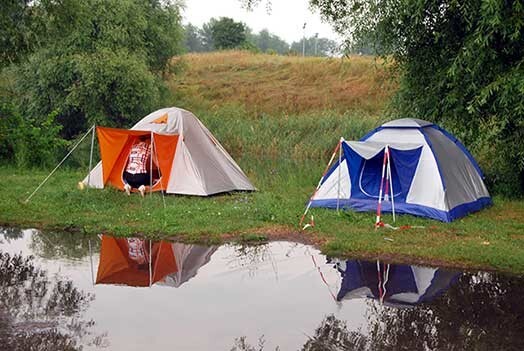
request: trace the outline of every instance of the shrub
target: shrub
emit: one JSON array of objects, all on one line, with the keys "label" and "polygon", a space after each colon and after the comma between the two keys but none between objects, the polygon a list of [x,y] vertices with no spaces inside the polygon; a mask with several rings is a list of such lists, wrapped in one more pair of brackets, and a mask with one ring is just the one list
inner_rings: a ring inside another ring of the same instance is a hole
[{"label": "shrub", "polygon": [[62,126],[56,123],[57,112],[51,113],[43,119],[34,121],[23,118],[16,111],[12,105],[4,103],[0,105],[0,146],[2,151],[0,154],[0,161],[13,163],[20,167],[51,166],[57,162],[59,155],[63,154],[68,142],[58,136]]}]

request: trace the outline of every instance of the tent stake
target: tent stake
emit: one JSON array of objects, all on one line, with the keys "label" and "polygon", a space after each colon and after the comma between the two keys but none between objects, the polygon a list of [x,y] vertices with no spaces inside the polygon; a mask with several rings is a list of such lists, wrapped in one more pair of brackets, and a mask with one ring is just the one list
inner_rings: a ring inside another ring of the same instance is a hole
[{"label": "tent stake", "polygon": [[35,194],[47,181],[55,172],[65,161],[72,153],[94,128],[94,126],[88,130],[88,131],[67,154],[58,164],[50,173],[40,184],[28,197],[24,202],[24,203],[28,203],[30,200]]}]

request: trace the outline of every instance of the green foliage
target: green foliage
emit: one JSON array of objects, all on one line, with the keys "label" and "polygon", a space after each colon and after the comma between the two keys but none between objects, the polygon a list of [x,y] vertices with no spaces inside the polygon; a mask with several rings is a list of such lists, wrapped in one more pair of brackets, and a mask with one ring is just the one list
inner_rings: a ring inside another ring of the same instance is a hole
[{"label": "green foliage", "polygon": [[187,52],[200,52],[204,51],[204,47],[203,40],[200,33],[200,30],[192,24],[189,24],[184,27],[184,42]]},{"label": "green foliage", "polygon": [[[244,24],[236,22],[229,18],[216,19],[212,18],[208,23],[203,24],[202,29],[189,24],[184,27],[184,34],[185,48],[187,52],[209,52],[218,49],[222,49],[233,48],[247,50],[254,52],[263,52],[283,55],[289,52],[290,45],[284,40],[278,36],[269,32],[265,29],[261,30],[258,34],[252,33],[251,29]],[[218,34],[220,42],[217,46],[215,43],[215,38]]]},{"label": "green foliage", "polygon": [[[21,45],[20,51],[28,54],[22,58],[18,57],[19,64],[9,70],[15,78],[8,88],[23,117],[35,123],[45,123],[45,117],[53,112],[57,114],[56,121],[63,126],[61,136],[71,138],[86,130],[93,122],[113,126],[128,127],[140,117],[159,106],[168,91],[161,79],[162,74],[171,73],[170,59],[181,51],[182,31],[179,4],[154,0],[143,1],[133,0],[66,0],[62,1],[44,0],[38,2],[29,2],[24,8],[16,9],[21,15],[28,12],[32,25],[24,36],[37,35],[34,50],[27,50]],[[4,47],[14,46],[8,43]]]},{"label": "green foliage", "polygon": [[136,122],[137,116],[144,116],[159,103],[162,84],[159,78],[152,73],[144,61],[122,49],[112,51],[103,49],[93,53],[84,53],[64,55],[57,58],[53,52],[41,50],[32,56],[29,61],[17,69],[16,87],[22,113],[30,117],[50,114],[51,111],[59,111],[58,120],[63,127],[62,135],[68,139],[85,130],[94,123],[112,126],[127,127]]},{"label": "green foliage", "polygon": [[222,17],[217,20],[217,19],[212,18],[210,22],[211,26],[212,36],[215,49],[232,49],[237,48],[241,46],[245,43],[246,39],[246,25],[240,22],[235,22],[232,18]]},{"label": "green foliage", "polygon": [[29,0],[5,0],[0,3],[0,68],[19,61],[19,59],[31,51],[35,44],[35,37],[33,29],[33,22],[31,12],[32,9]]},{"label": "green foliage", "polygon": [[465,142],[480,159],[491,186],[495,191],[510,195],[524,194],[524,184],[524,93],[524,2],[517,0],[458,1],[450,0],[436,2],[411,0],[400,3],[388,0],[365,2],[353,0],[311,0],[312,5],[320,9],[323,16],[332,22],[339,31],[355,42],[364,40],[374,43],[374,47],[385,57],[391,57],[402,75],[399,94],[395,104],[395,113],[404,117],[425,118],[442,124]]},{"label": "green foliage", "polygon": [[305,56],[314,56],[325,57],[337,55],[339,52],[339,45],[333,40],[326,38],[320,38],[316,35],[308,38],[304,38],[298,42],[292,42],[290,49],[293,51],[301,54],[303,51],[303,46],[305,43]]},{"label": "green foliage", "polygon": [[289,44],[278,36],[269,32],[267,29],[263,29],[257,34],[250,34],[247,39],[255,45],[255,46],[259,48],[261,52],[272,53],[272,52],[277,53],[283,55],[289,53]]},{"label": "green foliage", "polygon": [[61,126],[56,123],[56,113],[50,113],[45,119],[36,121],[31,121],[20,116],[10,104],[4,103],[0,107],[0,146],[2,151],[0,153],[0,161],[9,162],[13,162],[19,166],[29,168],[41,166],[52,166],[57,160],[57,155],[61,154],[68,143],[59,137]]}]

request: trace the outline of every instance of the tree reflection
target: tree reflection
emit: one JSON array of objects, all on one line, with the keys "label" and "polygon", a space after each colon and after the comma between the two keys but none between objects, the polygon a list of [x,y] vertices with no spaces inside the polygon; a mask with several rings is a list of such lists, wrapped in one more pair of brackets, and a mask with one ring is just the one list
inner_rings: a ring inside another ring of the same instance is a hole
[{"label": "tree reflection", "polygon": [[0,227],[0,230],[1,238],[6,239],[6,241],[16,240],[22,238],[23,236],[23,231],[17,228],[7,227]]},{"label": "tree reflection", "polygon": [[[393,307],[381,304],[379,300],[366,300],[368,324],[358,331],[349,330],[345,321],[339,319],[332,315],[325,317],[315,332],[302,347],[302,351],[314,351],[327,350],[331,351],[366,350],[392,351],[397,350],[522,350],[524,342],[524,304],[520,301],[524,295],[524,281],[520,278],[482,272],[481,273],[461,275],[456,284],[434,301],[411,307]],[[234,350],[253,350],[252,346],[247,345],[244,338],[243,347]]]},{"label": "tree reflection", "polygon": [[0,252],[0,346],[7,350],[81,350],[80,342],[89,336],[91,340],[84,340],[95,346],[105,346],[105,336],[94,336],[90,335],[90,329],[94,324],[93,320],[86,321],[82,319],[82,315],[94,298],[93,294],[87,294],[74,287],[72,281],[64,280],[57,276],[50,279],[47,272],[35,266],[33,256],[24,257],[19,254],[13,255]]},{"label": "tree reflection", "polygon": [[278,277],[278,269],[269,244],[266,243],[258,245],[238,245],[233,247],[234,252],[228,259],[228,266],[233,269],[242,269],[247,271],[250,277],[255,277],[260,268],[268,263],[270,263],[276,277]]},{"label": "tree reflection", "polygon": [[502,349],[507,350],[522,350],[524,327],[524,306],[520,301],[524,292],[524,284],[522,279],[489,273],[478,273],[471,275],[462,275],[457,283],[433,304],[412,309],[393,309],[375,304],[377,316],[371,334],[373,341],[380,345],[380,350],[415,349],[436,349],[459,350],[469,349],[482,350]]},{"label": "tree reflection", "polygon": [[346,323],[338,319],[335,316],[331,315],[325,318],[315,332],[315,335],[309,338],[302,348],[303,351],[315,351],[338,350],[365,350],[367,342],[366,337],[357,332],[348,330]]},{"label": "tree reflection", "polygon": [[37,232],[31,236],[31,242],[29,246],[32,251],[33,252],[40,257],[47,259],[65,258],[72,259],[82,259],[90,254],[90,250],[89,245],[91,245],[91,252],[95,252],[99,251],[100,241],[94,236],[90,236],[79,233],[57,232]]}]

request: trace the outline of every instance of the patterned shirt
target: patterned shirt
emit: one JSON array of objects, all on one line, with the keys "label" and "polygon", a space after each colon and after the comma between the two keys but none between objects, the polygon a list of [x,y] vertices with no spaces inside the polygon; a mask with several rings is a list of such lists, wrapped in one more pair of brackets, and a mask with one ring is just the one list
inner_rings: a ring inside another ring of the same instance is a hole
[{"label": "patterned shirt", "polygon": [[134,144],[131,149],[126,170],[127,173],[133,174],[148,173],[148,162],[147,162],[151,152],[151,145],[147,143],[142,141],[137,144]]},{"label": "patterned shirt", "polygon": [[147,252],[144,247],[145,245],[145,241],[137,238],[129,238],[127,239],[128,247],[128,254],[129,258],[139,264],[143,264],[148,262]]}]

